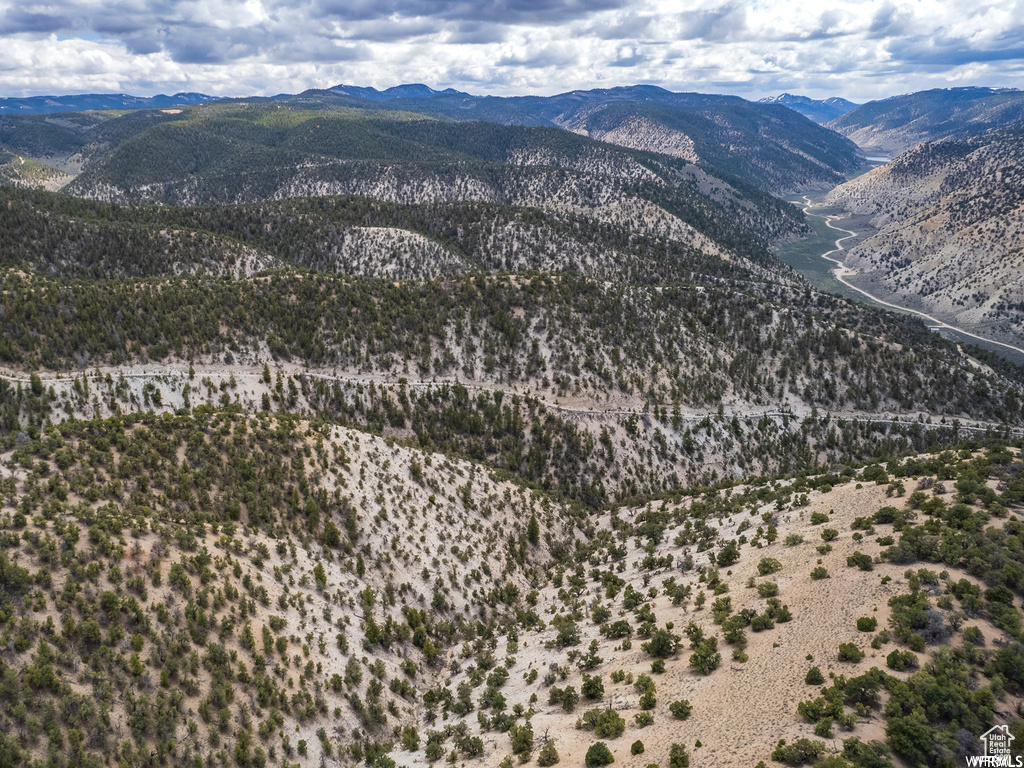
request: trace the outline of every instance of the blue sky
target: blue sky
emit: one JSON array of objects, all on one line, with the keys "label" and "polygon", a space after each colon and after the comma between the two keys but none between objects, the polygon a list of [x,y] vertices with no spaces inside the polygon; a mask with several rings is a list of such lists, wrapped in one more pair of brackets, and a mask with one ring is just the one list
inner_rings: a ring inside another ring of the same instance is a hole
[{"label": "blue sky", "polygon": [[214,95],[267,95],[346,83],[383,88],[408,81],[494,95],[549,94],[573,89],[647,83],[677,90],[730,93],[752,98],[788,91],[820,98],[836,94],[860,101],[935,87],[974,85],[1024,87],[1024,2],[913,0],[707,2],[645,0],[51,0],[43,2],[0,2],[0,96],[94,92],[165,93],[196,90]]}]

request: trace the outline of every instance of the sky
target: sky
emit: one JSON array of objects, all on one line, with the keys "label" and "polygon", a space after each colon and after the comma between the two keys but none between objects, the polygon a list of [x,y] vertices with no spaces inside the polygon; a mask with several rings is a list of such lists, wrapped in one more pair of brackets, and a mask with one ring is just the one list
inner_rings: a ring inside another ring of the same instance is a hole
[{"label": "sky", "polygon": [[674,90],[737,94],[750,99],[787,92],[819,98],[838,95],[858,102],[930,88],[975,85],[1024,88],[1024,0],[820,0],[758,0],[751,2],[644,0],[45,0],[41,2],[0,0],[0,96],[114,92],[141,95],[195,91],[217,96],[270,95],[348,84],[384,87],[411,82],[492,95],[553,94],[569,90],[646,83]]}]

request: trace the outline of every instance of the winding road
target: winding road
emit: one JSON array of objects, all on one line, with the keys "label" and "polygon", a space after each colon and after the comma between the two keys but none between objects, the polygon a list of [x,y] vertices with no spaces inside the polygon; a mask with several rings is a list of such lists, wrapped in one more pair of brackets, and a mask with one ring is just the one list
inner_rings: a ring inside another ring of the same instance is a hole
[{"label": "winding road", "polygon": [[857,270],[849,267],[839,259],[834,258],[830,254],[841,253],[846,250],[843,242],[857,237],[857,232],[835,224],[834,220],[841,217],[835,214],[813,213],[811,199],[805,195],[804,213],[810,216],[816,216],[825,220],[825,226],[840,232],[846,232],[846,236],[836,239],[836,248],[821,254],[821,258],[836,264],[836,268],[831,271],[837,280],[852,291],[856,292],[876,303],[894,309],[923,317],[935,328],[942,328],[986,343],[1011,349],[1024,357],[1024,349],[1016,346],[975,334],[941,320],[931,314],[887,301],[854,285],[847,280],[848,276],[856,274]]},{"label": "winding road", "polygon": [[835,240],[835,248],[821,255],[821,258],[838,265],[831,271],[836,280],[848,288],[885,307],[912,314],[927,320],[935,328],[943,328],[988,344],[1000,346],[1024,356],[1024,348],[987,338],[948,323],[926,313],[884,300],[853,284],[845,278],[857,274],[855,270],[849,268],[839,259],[833,258],[832,254],[840,253],[845,251],[844,241],[857,236],[857,232],[837,226],[832,222],[840,217],[836,215],[822,214],[811,211],[812,204],[809,196],[803,196],[806,203],[803,209],[806,215],[823,218],[828,227],[839,232],[843,232],[847,234]]},{"label": "winding road", "polygon": [[[1024,428],[979,419],[947,417],[951,420],[930,421],[935,415],[922,412],[876,412],[818,409],[819,413],[841,420],[886,425],[917,426],[926,429],[951,428],[955,430],[983,434],[993,432],[1024,437]],[[413,379],[380,373],[341,373],[312,370],[304,366],[286,363],[276,366],[283,375],[319,379],[350,386],[360,385],[397,386],[403,381],[411,390],[424,391],[435,387],[460,385],[475,393],[510,392],[507,388],[482,383],[463,382],[456,379]],[[100,366],[75,372],[37,371],[37,375],[44,384],[71,387],[79,374],[99,382],[109,377],[140,381],[157,381],[176,380],[179,384],[189,380],[189,364],[147,365],[148,371],[139,366]],[[532,393],[528,389],[517,394],[534,399],[539,405],[558,412],[572,422],[596,421],[602,422],[625,418],[644,417],[650,412],[640,403],[627,407],[577,407],[545,399],[542,393]],[[234,378],[253,398],[263,386],[260,364],[193,365],[195,379],[201,383],[205,378],[219,382]],[[724,407],[723,420],[728,421],[736,417],[748,423],[760,419],[803,421],[815,411],[812,407],[799,405],[794,408],[787,404],[756,406],[746,403],[737,403]],[[697,425],[713,413],[706,408],[683,407],[680,414],[681,423],[689,427]],[[26,372],[0,366],[0,379],[16,384],[31,385],[31,377]],[[654,404],[668,407],[668,403]]]}]

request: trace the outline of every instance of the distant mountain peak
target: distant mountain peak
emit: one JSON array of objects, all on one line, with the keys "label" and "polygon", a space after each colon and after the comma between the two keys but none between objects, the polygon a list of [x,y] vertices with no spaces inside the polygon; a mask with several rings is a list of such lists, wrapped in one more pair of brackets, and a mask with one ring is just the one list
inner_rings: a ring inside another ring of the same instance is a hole
[{"label": "distant mountain peak", "polygon": [[376,101],[388,101],[403,98],[431,98],[439,96],[454,96],[473,97],[469,94],[450,88],[442,90],[436,90],[422,83],[410,83],[390,87],[382,91],[372,87],[341,84],[327,89],[334,93]]},{"label": "distant mountain peak", "polygon": [[787,93],[783,93],[777,96],[761,98],[758,103],[774,104],[781,105],[796,111],[815,122],[823,124],[837,118],[858,106],[857,104],[840,97],[830,97],[824,100],[817,100],[806,96]]},{"label": "distant mountain peak", "polygon": [[195,104],[217,100],[218,97],[192,92],[180,92],[170,96],[161,93],[151,97],[137,96],[123,93],[111,94],[90,94],[48,95],[18,98],[0,98],[0,114],[34,114],[58,112],[70,112],[100,110],[162,108]]}]

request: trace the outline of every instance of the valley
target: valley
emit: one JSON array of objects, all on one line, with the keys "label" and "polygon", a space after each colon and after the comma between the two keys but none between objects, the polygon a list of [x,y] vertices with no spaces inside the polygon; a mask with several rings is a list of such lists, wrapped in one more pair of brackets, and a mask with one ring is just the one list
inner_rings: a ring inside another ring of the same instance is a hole
[{"label": "valley", "polygon": [[[810,223],[815,235],[788,246],[784,246],[778,253],[780,259],[798,271],[818,288],[923,319],[931,330],[951,339],[977,345],[1003,355],[1019,364],[1024,363],[1024,351],[1021,347],[982,336],[901,303],[902,295],[886,291],[886,287],[870,279],[860,279],[857,271],[845,265],[845,254],[873,235],[871,221],[863,217],[815,211],[823,208],[827,210],[827,204],[821,201],[815,202],[805,195],[805,214],[819,221]],[[842,235],[834,240],[829,239],[838,233]],[[844,226],[837,226],[836,221],[842,222]],[[859,287],[857,283],[862,283],[868,287]]]}]

